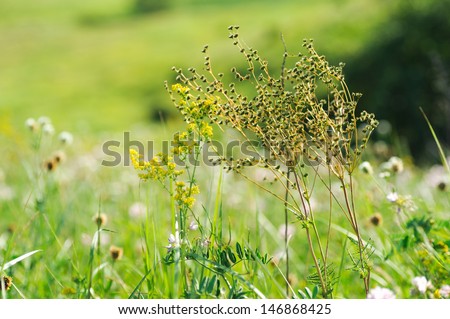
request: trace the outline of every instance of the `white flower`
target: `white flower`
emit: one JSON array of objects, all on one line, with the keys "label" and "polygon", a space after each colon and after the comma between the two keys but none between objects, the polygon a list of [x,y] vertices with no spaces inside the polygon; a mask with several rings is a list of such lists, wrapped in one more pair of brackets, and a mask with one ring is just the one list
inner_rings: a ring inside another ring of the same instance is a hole
[{"label": "white flower", "polygon": [[25,122],[26,127],[32,131],[36,130],[37,128],[37,123],[34,118],[28,118]]},{"label": "white flower", "polygon": [[73,140],[73,135],[71,133],[64,131],[59,134],[59,137],[58,137],[61,142],[61,143],[69,145],[72,144]]},{"label": "white flower", "polygon": [[449,178],[444,167],[441,165],[435,165],[430,168],[425,178],[427,182],[430,186],[435,187],[441,190],[445,190],[448,186],[449,182]]},{"label": "white flower", "polygon": [[381,165],[381,168],[386,171],[389,171],[395,173],[401,173],[404,169],[403,161],[398,157],[394,156],[393,156],[386,162]]},{"label": "white flower", "polygon": [[392,203],[396,203],[399,199],[399,197],[397,193],[396,192],[393,192],[389,193],[386,197],[387,200]]},{"label": "white flower", "polygon": [[175,244],[176,240],[175,236],[172,234],[170,234],[168,238],[169,245],[170,244]]},{"label": "white flower", "polygon": [[371,165],[368,161],[363,161],[359,166],[359,170],[366,174],[372,175],[373,173],[373,169]]},{"label": "white flower", "polygon": [[439,293],[442,298],[449,298],[450,296],[450,285],[445,285],[440,288]]},{"label": "white flower", "polygon": [[176,237],[172,234],[170,234],[168,238],[168,242],[169,244],[164,247],[169,251],[176,247],[177,246],[176,243]]},{"label": "white flower", "polygon": [[43,132],[48,135],[53,135],[54,131],[55,131],[53,125],[50,123],[45,123],[44,125],[43,123],[42,130]]},{"label": "white flower", "polygon": [[368,294],[367,295],[367,299],[395,299],[395,294],[390,290],[386,288],[376,287],[371,289],[370,289]]},{"label": "white flower", "polygon": [[427,278],[423,276],[419,276],[421,277],[416,277],[412,279],[412,283],[415,288],[421,293],[425,293],[428,288],[431,287],[431,282],[427,280]]},{"label": "white flower", "polygon": [[144,204],[140,202],[134,202],[129,208],[128,212],[130,217],[134,219],[137,219],[145,217],[147,209],[145,204]]},{"label": "white flower", "polygon": [[46,124],[51,124],[51,122],[50,118],[49,118],[45,116],[42,116],[38,118],[37,122],[42,126],[44,126]]},{"label": "white flower", "polygon": [[192,221],[189,226],[189,229],[192,231],[194,231],[198,229],[198,223],[197,225],[195,221]]}]

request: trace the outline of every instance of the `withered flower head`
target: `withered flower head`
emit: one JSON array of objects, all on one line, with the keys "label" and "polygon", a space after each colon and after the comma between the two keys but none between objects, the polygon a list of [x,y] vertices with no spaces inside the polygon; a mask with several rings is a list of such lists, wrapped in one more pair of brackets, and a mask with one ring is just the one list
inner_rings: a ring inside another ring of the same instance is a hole
[{"label": "withered flower head", "polygon": [[115,261],[121,259],[123,255],[123,248],[122,248],[112,245],[110,248],[110,254],[111,258]]},{"label": "withered flower head", "polygon": [[100,215],[95,215],[93,218],[94,221],[98,227],[100,227],[106,224],[108,219],[107,220],[107,215],[103,213],[98,214]]},{"label": "withered flower head", "polygon": [[370,219],[371,224],[375,226],[379,226],[382,224],[383,218],[382,220],[382,215],[379,213],[375,213]]},{"label": "withered flower head", "polygon": [[8,276],[2,276],[2,282],[0,284],[0,291],[4,289],[4,287],[6,291],[8,291],[12,285],[12,278]]}]

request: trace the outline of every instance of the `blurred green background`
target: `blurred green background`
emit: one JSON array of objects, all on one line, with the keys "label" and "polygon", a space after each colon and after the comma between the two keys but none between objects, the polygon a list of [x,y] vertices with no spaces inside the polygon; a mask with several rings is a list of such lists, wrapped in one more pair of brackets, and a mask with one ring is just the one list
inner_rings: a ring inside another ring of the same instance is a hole
[{"label": "blurred green background", "polygon": [[448,107],[449,34],[448,11],[450,1],[324,0],[320,1],[292,0],[267,1],[171,0],[165,1],[143,0],[34,0],[0,0],[0,132],[5,134],[9,127],[18,127],[27,117],[50,116],[61,129],[71,130],[79,134],[127,131],[136,124],[147,124],[152,121],[158,122],[160,112],[177,118],[163,84],[165,80],[175,81],[171,66],[200,67],[203,63],[202,48],[206,43],[210,45],[212,59],[217,71],[227,71],[232,65],[243,65],[243,60],[228,38],[227,27],[232,24],[240,24],[242,38],[269,60],[275,70],[279,69],[283,48],[279,35],[283,33],[289,52],[300,51],[302,38],[314,38],[318,50],[334,62],[345,61],[351,90],[363,92],[362,107],[375,112],[378,118],[388,120],[392,129],[384,138],[391,142],[395,135],[398,141],[406,140],[407,149],[421,149],[424,136],[431,137],[418,110],[419,105],[426,109],[444,142],[448,142],[450,135],[447,131]]}]

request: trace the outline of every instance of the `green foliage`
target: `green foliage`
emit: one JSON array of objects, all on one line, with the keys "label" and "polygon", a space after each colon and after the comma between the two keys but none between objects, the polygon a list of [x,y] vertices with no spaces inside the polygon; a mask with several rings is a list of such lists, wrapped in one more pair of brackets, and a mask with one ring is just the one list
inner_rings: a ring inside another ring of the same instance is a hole
[{"label": "green foliage", "polygon": [[423,216],[415,216],[406,221],[405,225],[406,227],[404,232],[394,236],[397,249],[403,253],[408,254],[415,263],[420,272],[438,286],[447,283],[450,279],[449,271],[450,269],[450,255],[449,250],[450,238],[448,234],[450,226],[447,220],[437,221],[432,217],[427,215]]},{"label": "green foliage", "polygon": [[298,296],[302,299],[316,299],[318,298],[319,290],[319,286],[317,285],[313,288],[312,292],[308,287],[305,287],[304,291],[299,289],[297,292],[298,292]]}]

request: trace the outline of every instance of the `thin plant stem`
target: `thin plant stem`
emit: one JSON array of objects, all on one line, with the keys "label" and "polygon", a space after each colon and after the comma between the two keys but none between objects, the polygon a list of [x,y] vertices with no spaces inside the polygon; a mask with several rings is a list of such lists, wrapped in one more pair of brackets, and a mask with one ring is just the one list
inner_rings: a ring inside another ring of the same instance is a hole
[{"label": "thin plant stem", "polygon": [[289,199],[289,195],[288,188],[289,188],[291,168],[289,167],[287,171],[286,184],[287,189],[286,189],[285,193],[284,214],[284,219],[285,217],[284,224],[284,228],[285,226],[284,233],[285,254],[286,258],[286,296],[288,296],[290,291],[289,282],[289,276],[290,272],[289,265],[289,257],[288,236],[288,208],[287,204]]}]

